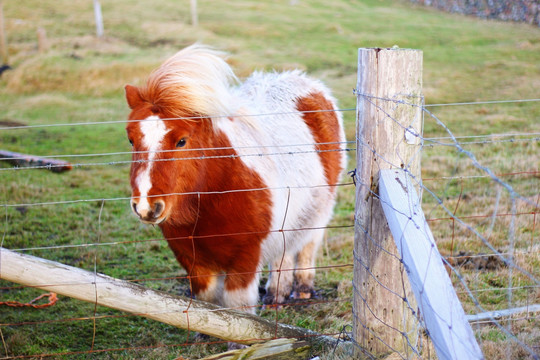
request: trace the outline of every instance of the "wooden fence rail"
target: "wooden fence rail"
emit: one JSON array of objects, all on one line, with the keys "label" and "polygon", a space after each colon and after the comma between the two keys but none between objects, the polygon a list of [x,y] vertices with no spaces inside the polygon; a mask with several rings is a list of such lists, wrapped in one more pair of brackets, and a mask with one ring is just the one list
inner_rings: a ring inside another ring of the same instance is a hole
[{"label": "wooden fence rail", "polygon": [[452,283],[444,266],[443,261],[423,213],[420,200],[413,185],[413,181],[402,168],[392,170],[382,170],[379,179],[379,194],[383,209],[399,253],[403,261],[406,273],[417,301],[419,310],[434,346],[439,359],[467,360],[482,359],[483,357]]},{"label": "wooden fence rail", "polygon": [[337,339],[320,335],[308,330],[270,321],[258,316],[235,310],[223,309],[216,305],[150,289],[125,281],[40,258],[16,252],[0,247],[0,279],[49,291],[74,298],[153,319],[170,325],[198,332],[229,341],[250,344],[278,338],[295,338],[327,346],[335,346]]}]

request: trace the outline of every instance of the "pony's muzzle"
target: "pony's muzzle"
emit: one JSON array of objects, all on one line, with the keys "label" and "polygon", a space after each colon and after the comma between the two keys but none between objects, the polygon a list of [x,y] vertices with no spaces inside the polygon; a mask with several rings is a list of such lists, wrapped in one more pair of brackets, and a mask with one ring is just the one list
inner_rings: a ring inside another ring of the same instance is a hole
[{"label": "pony's muzzle", "polygon": [[165,204],[163,200],[156,200],[151,204],[145,199],[142,201],[138,202],[132,199],[131,204],[133,212],[138,216],[140,220],[146,223],[157,224],[163,221],[164,219],[162,216],[165,209]]}]

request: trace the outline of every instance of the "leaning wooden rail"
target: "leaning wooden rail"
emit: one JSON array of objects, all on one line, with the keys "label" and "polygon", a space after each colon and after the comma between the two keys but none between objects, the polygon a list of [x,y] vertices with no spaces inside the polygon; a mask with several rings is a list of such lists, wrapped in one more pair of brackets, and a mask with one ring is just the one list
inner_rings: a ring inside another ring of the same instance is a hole
[{"label": "leaning wooden rail", "polygon": [[60,172],[67,171],[72,169],[72,165],[68,162],[61,160],[49,158],[45,158],[37,156],[2,150],[0,150],[0,161],[5,161],[15,166],[24,167],[34,167],[41,168],[49,170],[53,172]]},{"label": "leaning wooden rail", "polygon": [[273,322],[248,313],[220,308],[216,305],[154,290],[132,283],[44,259],[16,252],[0,247],[0,279],[38,288],[74,298],[153,319],[167,324],[217,337],[229,341],[250,344],[277,338],[292,338],[303,339],[313,344],[317,343],[323,346],[335,346],[338,340],[328,336],[324,336],[308,330]]},{"label": "leaning wooden rail", "polygon": [[439,359],[458,360],[475,360],[484,358],[470,325],[465,316],[463,308],[456,294],[450,278],[447,273],[432,233],[426,221],[421,205],[421,201],[415,190],[415,183],[410,175],[404,169],[387,169],[379,171],[379,198],[390,230],[392,234],[418,304],[419,310],[434,346]]}]

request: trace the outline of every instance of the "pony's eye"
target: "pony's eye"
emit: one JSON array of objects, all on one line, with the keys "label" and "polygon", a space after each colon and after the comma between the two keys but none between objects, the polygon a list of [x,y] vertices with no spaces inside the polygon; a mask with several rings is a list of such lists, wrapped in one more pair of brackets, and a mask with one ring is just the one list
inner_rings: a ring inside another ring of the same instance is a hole
[{"label": "pony's eye", "polygon": [[186,144],[186,140],[187,139],[184,138],[180,139],[176,145],[176,147],[181,148],[179,147],[184,147]]}]

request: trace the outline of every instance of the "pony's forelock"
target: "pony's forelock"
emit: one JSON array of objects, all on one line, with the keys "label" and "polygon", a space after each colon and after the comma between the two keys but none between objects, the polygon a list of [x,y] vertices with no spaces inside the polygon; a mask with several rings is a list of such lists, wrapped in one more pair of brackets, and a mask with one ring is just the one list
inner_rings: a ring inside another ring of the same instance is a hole
[{"label": "pony's forelock", "polygon": [[171,116],[176,117],[203,116],[203,117],[224,116],[234,114],[237,110],[237,102],[233,98],[231,87],[237,80],[236,76],[225,60],[224,53],[199,44],[194,44],[180,51],[167,60],[158,68],[152,72],[147,81],[146,86],[141,89],[141,95],[144,100],[160,108],[165,109]]}]

